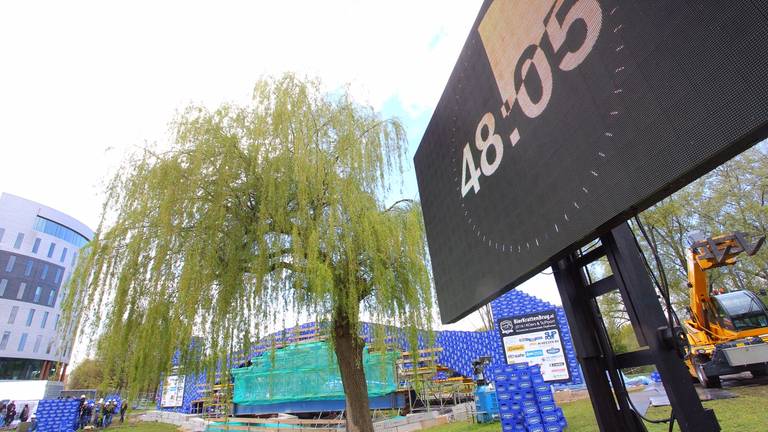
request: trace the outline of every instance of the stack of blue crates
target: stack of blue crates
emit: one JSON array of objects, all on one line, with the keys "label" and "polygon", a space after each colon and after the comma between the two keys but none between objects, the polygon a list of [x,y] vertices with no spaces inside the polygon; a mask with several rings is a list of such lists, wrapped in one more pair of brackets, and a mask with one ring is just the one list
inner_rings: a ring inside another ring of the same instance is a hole
[{"label": "stack of blue crates", "polygon": [[71,432],[75,430],[78,414],[79,404],[77,400],[64,400],[47,399],[39,401],[36,412],[37,424],[37,432]]},{"label": "stack of blue crates", "polygon": [[659,372],[654,370],[651,374],[650,377],[654,382],[658,383],[662,382]]},{"label": "stack of blue crates", "polygon": [[562,432],[567,425],[561,409],[556,406],[550,385],[545,383],[538,365],[530,366],[525,362],[501,367],[494,368],[495,383],[502,426],[502,432]]}]

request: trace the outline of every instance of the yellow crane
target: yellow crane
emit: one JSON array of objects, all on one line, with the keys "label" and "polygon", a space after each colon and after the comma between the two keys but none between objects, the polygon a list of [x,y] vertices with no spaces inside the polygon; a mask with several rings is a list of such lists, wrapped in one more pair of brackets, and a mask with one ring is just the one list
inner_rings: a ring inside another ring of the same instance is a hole
[{"label": "yellow crane", "polygon": [[693,378],[698,379],[702,385],[709,388],[721,386],[720,376],[750,371],[755,377],[768,374],[768,311],[764,303],[753,292],[745,290],[726,292],[710,289],[706,273],[710,269],[736,264],[741,254],[755,255],[764,242],[766,236],[761,236],[753,244],[743,232],[735,232],[707,239],[696,233],[687,254],[688,284],[690,291],[690,318],[684,322],[689,345],[686,351],[686,363]]}]

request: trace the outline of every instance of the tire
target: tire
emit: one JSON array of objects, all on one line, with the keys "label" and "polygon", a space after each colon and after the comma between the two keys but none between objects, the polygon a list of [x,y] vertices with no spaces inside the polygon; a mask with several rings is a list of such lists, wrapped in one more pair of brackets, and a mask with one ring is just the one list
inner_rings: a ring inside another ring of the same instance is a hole
[{"label": "tire", "polygon": [[722,384],[721,380],[719,376],[707,376],[705,372],[702,364],[698,363],[696,366],[696,371],[698,379],[702,386],[706,388],[721,388]]}]

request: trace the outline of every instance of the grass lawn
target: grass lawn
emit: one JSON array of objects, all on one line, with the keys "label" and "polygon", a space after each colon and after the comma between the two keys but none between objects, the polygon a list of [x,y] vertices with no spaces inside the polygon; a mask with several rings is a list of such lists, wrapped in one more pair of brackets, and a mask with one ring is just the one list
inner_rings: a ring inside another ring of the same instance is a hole
[{"label": "grass lawn", "polygon": [[[737,431],[743,431],[747,432],[768,430],[768,386],[748,386],[728,388],[728,390],[740,396],[736,398],[704,402],[705,407],[714,409],[716,415],[724,432]],[[598,430],[589,399],[584,399],[560,405],[568,422],[567,432],[593,432]],[[495,423],[483,425],[466,422],[459,422],[427,429],[430,432],[497,432],[501,429],[499,423]],[[670,407],[652,407],[646,415],[647,418],[657,419],[669,417]],[[650,432],[668,432],[668,424],[645,424]],[[676,425],[674,430],[680,430]]]},{"label": "grass lawn", "polygon": [[111,426],[104,431],[136,432],[173,432],[177,431],[178,427],[174,425],[170,424],[155,422],[141,422],[130,424],[126,421],[123,425],[113,423]]}]

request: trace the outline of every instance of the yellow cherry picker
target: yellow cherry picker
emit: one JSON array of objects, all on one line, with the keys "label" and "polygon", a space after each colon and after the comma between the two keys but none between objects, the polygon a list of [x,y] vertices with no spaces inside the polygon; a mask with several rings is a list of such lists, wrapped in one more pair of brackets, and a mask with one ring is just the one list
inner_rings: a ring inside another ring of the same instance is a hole
[{"label": "yellow cherry picker", "polygon": [[749,371],[755,376],[768,375],[768,309],[758,296],[747,290],[724,292],[710,287],[706,272],[715,268],[734,265],[742,253],[751,256],[758,252],[765,240],[765,236],[761,236],[753,244],[743,232],[735,232],[711,238],[705,238],[697,233],[692,236],[687,258],[688,284],[690,291],[690,318],[684,322],[688,343],[685,360],[690,374],[706,388],[721,387],[721,376]]}]

